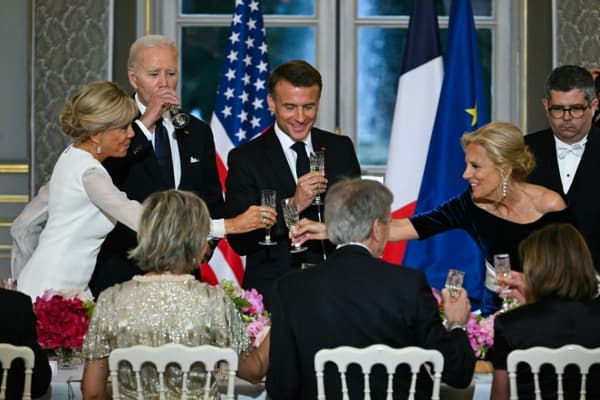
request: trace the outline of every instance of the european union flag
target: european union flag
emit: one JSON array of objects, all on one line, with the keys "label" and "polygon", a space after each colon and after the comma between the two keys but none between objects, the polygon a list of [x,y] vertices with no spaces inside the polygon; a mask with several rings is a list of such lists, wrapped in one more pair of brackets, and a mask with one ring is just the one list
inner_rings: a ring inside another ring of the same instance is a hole
[{"label": "european union flag", "polygon": [[[415,214],[430,210],[466,190],[467,184],[462,178],[465,165],[460,139],[463,133],[472,131],[489,122],[488,111],[480,64],[476,33],[470,0],[452,0],[449,21],[448,49],[444,58],[445,66],[443,83],[424,173],[419,193]],[[485,273],[484,258],[474,241],[462,230],[456,230],[419,241],[412,241],[408,243],[403,264],[421,269],[425,272],[432,287],[442,288],[449,268],[465,270],[464,286],[472,299],[481,299]],[[473,309],[478,306],[474,302]]]}]

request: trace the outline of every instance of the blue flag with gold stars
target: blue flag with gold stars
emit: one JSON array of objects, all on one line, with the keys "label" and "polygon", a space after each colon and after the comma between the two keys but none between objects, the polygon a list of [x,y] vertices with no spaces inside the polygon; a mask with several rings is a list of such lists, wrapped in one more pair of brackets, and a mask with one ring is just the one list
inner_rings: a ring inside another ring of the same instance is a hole
[{"label": "blue flag with gold stars", "polygon": [[[452,0],[449,18],[448,46],[444,61],[444,78],[425,168],[417,202],[415,214],[431,210],[467,189],[468,184],[462,177],[465,166],[464,155],[460,140],[463,133],[472,131],[489,122],[488,108],[486,102],[486,89],[483,82],[473,14],[470,0]],[[478,307],[477,300],[481,298],[485,274],[484,257],[473,240],[463,230],[455,230],[420,241],[414,240],[408,242],[403,264],[423,270],[426,274],[432,287],[443,289],[448,269],[453,268],[465,271],[464,286],[472,299],[474,309]]]}]

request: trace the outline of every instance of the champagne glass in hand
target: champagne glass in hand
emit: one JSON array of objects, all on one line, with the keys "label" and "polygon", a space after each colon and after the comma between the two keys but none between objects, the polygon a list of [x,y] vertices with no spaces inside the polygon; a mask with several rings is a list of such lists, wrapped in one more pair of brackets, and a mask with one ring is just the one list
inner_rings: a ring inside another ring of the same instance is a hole
[{"label": "champagne glass in hand", "polygon": [[455,269],[450,269],[448,272],[447,278],[445,283],[445,287],[448,291],[451,298],[456,299],[459,297],[463,286],[464,275],[464,271],[459,270]]},{"label": "champagne glass in hand", "polygon": [[[284,219],[286,225],[292,234],[293,237],[298,228],[299,220],[299,215],[297,207],[295,202],[293,198],[282,199],[281,203]],[[293,246],[290,250],[291,253],[296,253],[301,252],[307,250],[307,247],[301,246],[301,243],[293,243]]]},{"label": "champagne glass in hand", "polygon": [[[273,208],[276,208],[276,190],[265,189],[261,191],[261,205],[266,206]],[[272,246],[277,244],[277,242],[271,240],[270,231],[271,225],[267,223],[265,219],[263,218],[265,225],[266,232],[264,240],[260,241],[259,245]]]},{"label": "champagne glass in hand", "polygon": [[[319,172],[325,174],[325,151],[316,151],[310,155],[309,162],[310,160],[310,172]],[[320,194],[315,196],[313,203],[315,205],[322,205],[323,203]]]},{"label": "champagne glass in hand", "polygon": [[495,254],[494,257],[494,268],[496,276],[496,280],[498,285],[502,290],[500,294],[503,300],[502,305],[502,310],[506,312],[509,308],[508,294],[510,293],[510,289],[506,283],[506,279],[510,274],[511,270],[509,254]]}]

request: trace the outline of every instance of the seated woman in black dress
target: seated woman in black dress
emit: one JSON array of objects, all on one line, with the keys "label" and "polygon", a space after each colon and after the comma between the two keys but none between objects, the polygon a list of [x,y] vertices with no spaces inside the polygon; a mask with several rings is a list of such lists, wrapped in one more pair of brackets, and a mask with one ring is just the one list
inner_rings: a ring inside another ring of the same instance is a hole
[{"label": "seated woman in black dress", "polygon": [[[494,373],[492,387],[492,399],[509,399],[509,388],[506,362],[508,354],[513,350],[541,346],[555,348],[568,344],[577,344],[589,348],[600,347],[600,301],[597,296],[598,290],[595,268],[590,253],[582,236],[571,224],[552,224],[532,234],[522,242],[519,248],[524,272],[525,290],[525,297],[527,304],[500,315],[495,319],[494,330],[494,349],[491,356],[494,366]],[[519,369],[517,376],[519,399],[534,399],[532,375]],[[587,399],[600,399],[600,366],[587,377]],[[567,373],[563,386],[565,390],[565,399],[579,399],[579,374],[574,375]],[[557,382],[554,373],[541,375],[540,382],[543,398],[546,393],[556,393]]]},{"label": "seated woman in black dress", "polygon": [[[430,211],[405,219],[392,219],[389,241],[396,241],[427,238],[436,234],[456,229],[465,230],[477,244],[486,259],[487,278],[481,301],[481,311],[485,316],[499,309],[500,301],[495,291],[496,285],[492,266],[494,254],[509,253],[513,270],[521,271],[517,253],[518,244],[530,233],[550,223],[570,221],[565,202],[559,194],[544,187],[524,182],[528,175],[534,169],[535,161],[524,141],[521,131],[514,125],[502,122],[492,122],[475,131],[463,135],[461,141],[465,154],[466,167],[462,177],[469,183],[464,192]],[[323,239],[325,226],[304,219],[299,230],[300,240],[313,239]]]}]

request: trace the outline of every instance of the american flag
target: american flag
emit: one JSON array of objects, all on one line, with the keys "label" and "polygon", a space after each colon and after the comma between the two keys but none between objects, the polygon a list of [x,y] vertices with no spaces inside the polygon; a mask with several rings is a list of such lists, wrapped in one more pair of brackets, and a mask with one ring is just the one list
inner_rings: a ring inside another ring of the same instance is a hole
[{"label": "american flag", "polygon": [[[217,95],[215,107],[210,124],[214,135],[217,155],[217,165],[223,189],[227,172],[226,160],[229,151],[261,134],[273,123],[273,117],[267,106],[267,85],[269,70],[266,37],[259,0],[236,0],[230,31],[229,43]],[[215,250],[209,264],[202,265],[202,280],[215,285],[221,279],[229,279],[241,286],[244,272],[244,260],[229,245],[224,238]]]}]

